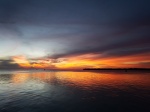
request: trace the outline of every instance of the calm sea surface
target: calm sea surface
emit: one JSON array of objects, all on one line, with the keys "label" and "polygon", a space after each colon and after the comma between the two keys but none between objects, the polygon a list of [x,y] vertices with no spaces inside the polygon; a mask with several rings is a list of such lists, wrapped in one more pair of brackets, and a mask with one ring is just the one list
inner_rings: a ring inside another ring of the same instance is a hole
[{"label": "calm sea surface", "polygon": [[150,112],[150,72],[131,72],[133,73],[125,72],[69,72],[65,72],[35,71],[0,71],[0,112]]}]

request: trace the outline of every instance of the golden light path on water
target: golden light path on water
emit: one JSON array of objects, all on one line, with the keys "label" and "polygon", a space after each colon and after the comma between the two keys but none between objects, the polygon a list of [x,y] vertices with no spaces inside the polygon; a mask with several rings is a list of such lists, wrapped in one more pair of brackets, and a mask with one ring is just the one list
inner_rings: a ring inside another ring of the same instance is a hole
[{"label": "golden light path on water", "polygon": [[[142,73],[123,73],[125,74],[119,73],[103,73],[85,72],[35,72],[31,73],[17,73],[13,75],[11,79],[12,81],[12,83],[17,84],[19,85],[31,80],[36,80],[34,86],[39,82],[36,83],[37,80],[41,81],[45,83],[51,83],[55,80],[59,83],[72,85],[74,86],[74,85],[83,89],[88,89],[96,87],[100,87],[109,86],[115,88],[120,88],[127,87],[124,85],[128,85],[133,86],[131,85],[137,86],[150,87],[150,83],[149,76],[144,74],[143,76]],[[118,87],[119,86],[121,87]]]},{"label": "golden light path on water", "polygon": [[57,71],[41,71],[35,70],[33,71],[0,71],[0,112],[10,111],[17,112],[17,111],[46,112],[54,111],[58,112],[63,111],[84,112],[88,111],[93,112],[91,111],[97,112],[104,111],[113,112],[111,111],[120,112],[127,112],[131,110],[134,112],[142,112],[146,109],[149,110],[150,86],[150,72],[140,72],[136,71],[128,72],[123,71],[113,72],[89,72]]}]

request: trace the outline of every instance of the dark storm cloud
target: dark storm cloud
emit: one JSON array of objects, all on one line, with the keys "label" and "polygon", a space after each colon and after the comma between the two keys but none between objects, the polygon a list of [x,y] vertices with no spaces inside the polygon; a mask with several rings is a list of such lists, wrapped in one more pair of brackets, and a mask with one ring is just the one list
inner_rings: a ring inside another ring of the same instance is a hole
[{"label": "dark storm cloud", "polygon": [[[150,27],[145,27],[147,28],[134,29],[133,31],[129,31],[125,33],[115,32],[113,36],[113,34],[99,35],[86,36],[86,38],[82,37],[82,42],[81,39],[79,41],[75,39],[72,38],[72,41],[67,42],[70,44],[67,49],[66,52],[59,54],[60,53],[56,54],[50,57],[56,58],[73,55],[77,55],[89,53],[101,54],[100,58],[101,57],[105,57],[118,56],[125,56],[134,54],[145,53],[149,53],[150,51],[150,40],[149,36],[150,34],[148,30]],[[67,41],[66,39],[65,41]]]},{"label": "dark storm cloud", "polygon": [[67,0],[17,0],[1,0],[0,3],[1,7],[0,8],[0,16],[1,21],[10,22],[15,22],[22,21],[31,23],[32,22],[38,24],[38,23],[59,24],[88,24],[86,23],[94,24],[98,24],[96,23],[103,24],[113,24],[112,22],[122,23],[122,20],[128,20],[128,18],[130,22],[130,17],[134,18],[135,17],[140,17],[135,19],[138,19],[145,18],[150,11],[149,10],[148,0],[138,1],[135,2],[134,0],[126,1],[120,1],[116,0],[116,1],[95,0],[71,0],[73,1]]},{"label": "dark storm cloud", "polygon": [[[13,22],[18,22],[20,21],[32,23],[32,22],[37,24],[38,23],[54,23],[54,24],[58,23],[58,24],[62,22],[64,24],[65,22],[69,23],[74,21],[72,17],[77,17],[76,19],[80,20],[82,16],[85,17],[90,13],[90,14],[92,13],[88,11],[88,7],[89,8],[91,12],[93,10],[88,6],[89,4],[90,2],[86,1],[77,1],[63,0],[65,1],[59,0],[20,0],[1,0],[0,2],[1,6],[0,17],[1,17],[1,21],[2,23]],[[88,4],[88,5],[85,5],[86,3],[83,2],[87,2]],[[82,10],[85,8],[86,8],[86,10]],[[77,16],[78,16],[80,17],[78,18]]]},{"label": "dark storm cloud", "polygon": [[0,69],[20,69],[19,65],[15,63],[13,63],[13,60],[0,60]]},{"label": "dark storm cloud", "polygon": [[[15,29],[15,24],[19,24],[22,28],[26,25],[35,25],[35,27],[45,27],[48,29],[53,28],[55,31],[48,31],[44,34],[39,35],[35,34],[34,39],[29,39],[24,42],[32,46],[38,38],[42,40],[45,39],[45,42],[53,42],[57,43],[56,48],[54,47],[57,50],[52,53],[49,49],[53,49],[51,44],[47,45],[46,52],[47,56],[53,58],[59,58],[72,55],[77,55],[89,53],[101,54],[100,57],[125,56],[134,54],[147,53],[150,51],[150,10],[149,6],[150,2],[149,0],[130,0],[122,1],[114,0],[110,1],[102,0],[0,0],[0,23],[4,24],[12,24]],[[23,39],[28,38],[28,36],[19,36]],[[22,32],[22,34],[26,34],[26,28]],[[58,45],[60,48],[57,48]],[[64,47],[60,47],[61,45]]]}]

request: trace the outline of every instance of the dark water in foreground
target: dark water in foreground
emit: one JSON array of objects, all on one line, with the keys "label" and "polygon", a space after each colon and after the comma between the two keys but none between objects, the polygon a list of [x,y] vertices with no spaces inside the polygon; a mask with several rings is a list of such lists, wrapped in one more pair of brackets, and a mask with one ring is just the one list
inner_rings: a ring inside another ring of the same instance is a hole
[{"label": "dark water in foreground", "polygon": [[0,72],[0,112],[150,112],[150,73],[128,73],[121,72],[117,73],[110,73],[78,72],[36,72],[30,71],[23,72],[19,71],[13,72],[6,72],[2,71],[4,72]]}]

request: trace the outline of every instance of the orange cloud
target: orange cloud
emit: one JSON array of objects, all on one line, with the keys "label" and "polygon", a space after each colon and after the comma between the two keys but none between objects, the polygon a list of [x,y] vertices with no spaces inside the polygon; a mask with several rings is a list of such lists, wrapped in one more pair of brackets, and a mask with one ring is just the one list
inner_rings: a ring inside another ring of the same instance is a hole
[{"label": "orange cloud", "polygon": [[31,65],[30,63],[25,56],[19,55],[21,56],[14,56],[13,55],[12,60],[20,66],[24,68],[28,68],[32,66]]},{"label": "orange cloud", "polygon": [[87,54],[85,55],[75,56],[67,57],[67,61],[63,63],[59,63],[55,66],[58,68],[65,69],[80,69],[88,67],[99,68],[111,67],[113,68],[117,67],[116,68],[126,67],[124,68],[133,67],[143,67],[148,68],[150,67],[150,63],[148,66],[148,63],[146,64],[143,63],[150,62],[150,60],[149,56],[150,54],[144,54],[135,55],[120,57],[116,56],[116,57],[98,58],[99,56],[96,54]]},{"label": "orange cloud", "polygon": [[[43,69],[44,68],[49,69],[72,70],[77,70],[85,68],[106,68],[104,67],[119,68],[138,67],[142,67],[149,68],[150,66],[150,60],[149,56],[150,54],[143,54],[127,56],[117,57],[119,56],[113,57],[100,58],[100,55],[98,54],[86,54],[82,55],[79,55],[64,57],[61,59],[54,59],[46,58],[33,60],[29,60],[24,56],[15,56],[11,58],[19,65],[24,68],[39,68]],[[59,61],[60,60],[62,61]]]}]

